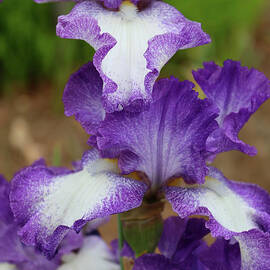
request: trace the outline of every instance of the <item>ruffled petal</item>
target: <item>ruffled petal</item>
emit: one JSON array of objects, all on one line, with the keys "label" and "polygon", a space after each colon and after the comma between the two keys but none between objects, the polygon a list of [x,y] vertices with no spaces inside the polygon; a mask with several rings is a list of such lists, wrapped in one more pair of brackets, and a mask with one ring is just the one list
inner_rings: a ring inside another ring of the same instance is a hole
[{"label": "ruffled petal", "polygon": [[123,111],[107,115],[99,130],[99,135],[97,138],[97,144],[100,150],[105,151],[105,156],[116,157],[120,157],[119,165],[123,173],[127,174],[134,171],[140,171],[145,173],[152,183],[152,189],[158,188],[171,177],[176,176],[182,176],[188,182],[196,182],[203,183],[206,175],[208,171],[204,160],[205,142],[210,133],[217,128],[217,124],[214,119],[217,116],[216,111],[207,100],[199,100],[196,92],[192,90],[194,85],[188,81],[180,82],[176,79],[172,78],[161,80],[155,84],[153,95],[154,101],[148,110],[141,113],[131,113]]},{"label": "ruffled petal", "polygon": [[264,270],[269,269],[270,263],[270,234],[255,229],[248,232],[245,232],[235,237],[239,243],[241,254],[241,270]]},{"label": "ruffled petal", "polygon": [[267,192],[255,185],[231,181],[227,180],[217,169],[210,167],[208,176],[205,184],[200,186],[187,186],[183,187],[171,186],[165,188],[166,197],[172,205],[173,209],[183,218],[187,216],[196,214],[201,215],[205,215],[209,217],[205,227],[209,228],[214,237],[222,236],[226,239],[230,239],[234,236],[236,236],[243,232],[249,231],[253,229],[260,229],[264,231],[269,231],[270,227],[270,197]]},{"label": "ruffled petal", "polygon": [[115,173],[115,165],[111,162],[100,159],[98,152],[94,149],[85,153],[82,160],[82,170],[63,174],[56,174],[49,168],[42,166],[28,167],[16,175],[12,181],[12,188],[10,197],[11,205],[14,215],[17,220],[22,227],[19,233],[23,242],[28,245],[35,245],[40,249],[49,257],[53,256],[57,247],[70,228],[78,232],[85,225],[87,221],[132,209],[140,205],[145,191],[146,191],[146,185],[135,180],[122,177]]},{"label": "ruffled petal", "polygon": [[15,222],[9,204],[9,198],[10,184],[5,179],[0,176],[0,199],[1,203],[0,208],[0,269],[3,269],[14,266],[14,269],[27,270],[34,270],[38,269],[47,270],[55,270],[57,267],[59,262],[57,259],[49,261],[42,255],[32,247],[27,247],[22,244],[17,234],[18,230],[18,226]]},{"label": "ruffled petal", "polygon": [[72,270],[76,269],[81,270],[81,269],[94,270],[120,270],[120,265],[116,262],[117,258],[115,258],[112,252],[103,240],[98,236],[90,236],[85,238],[83,247],[79,251],[78,253],[72,253],[63,257],[63,264],[57,270]]},{"label": "ruffled petal", "polygon": [[126,2],[121,5],[119,11],[113,11],[107,10],[94,1],[84,1],[77,4],[71,12],[67,15],[59,17],[57,28],[57,33],[61,38],[82,39],[89,43],[96,51],[94,58],[94,64],[103,79],[103,94],[106,111],[111,112],[117,110],[122,110],[123,107],[133,111],[141,111],[151,100],[151,96],[153,85],[163,65],[174,55],[177,50],[189,48],[205,44],[211,41],[209,36],[203,32],[199,23],[193,22],[186,19],[181,13],[171,6],[161,1],[155,1],[146,8],[139,12],[133,4]]},{"label": "ruffled petal", "polygon": [[255,229],[248,232],[244,232],[235,237],[236,239],[232,241],[225,240],[221,238],[217,239],[213,245],[203,251],[199,255],[201,260],[209,269],[232,270],[268,270],[270,263],[270,237],[269,233],[265,233]]},{"label": "ruffled petal", "polygon": [[75,73],[71,76],[65,88],[63,96],[63,100],[65,111],[66,116],[70,116],[74,115],[77,121],[81,123],[81,124],[88,134],[95,134],[99,126],[101,121],[105,118],[105,111],[102,104],[102,87],[103,83],[99,75],[92,62],[89,62],[82,67]]},{"label": "ruffled petal", "polygon": [[270,82],[263,74],[256,70],[241,66],[240,62],[230,60],[226,60],[223,67],[218,66],[213,62],[205,63],[204,68],[193,72],[194,78],[203,90],[208,98],[216,104],[220,111],[219,116],[217,120],[220,128],[211,135],[207,141],[207,147],[211,155],[231,150],[238,150],[250,155],[256,154],[256,149],[242,142],[238,137],[239,132],[250,117],[270,96]]}]

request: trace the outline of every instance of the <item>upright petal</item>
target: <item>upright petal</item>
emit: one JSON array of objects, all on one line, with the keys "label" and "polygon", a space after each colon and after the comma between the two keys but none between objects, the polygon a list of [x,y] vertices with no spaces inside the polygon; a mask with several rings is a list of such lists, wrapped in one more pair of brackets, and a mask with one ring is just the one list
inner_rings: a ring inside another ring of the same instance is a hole
[{"label": "upright petal", "polygon": [[58,268],[58,270],[75,270],[73,269],[82,270],[86,269],[89,270],[120,270],[120,265],[116,261],[118,260],[114,256],[112,252],[103,240],[98,236],[94,235],[85,238],[83,247],[80,249],[78,253],[73,253],[66,255],[63,259],[63,265]]},{"label": "upright petal", "polygon": [[256,154],[256,149],[242,142],[238,137],[239,132],[250,117],[260,106],[265,101],[270,97],[270,81],[261,73],[254,69],[249,69],[246,67],[242,67],[240,63],[234,61],[228,60],[224,62],[224,66],[221,67],[212,62],[206,63],[204,64],[204,68],[193,72],[194,77],[205,93],[208,98],[216,104],[220,111],[219,116],[217,120],[220,128],[213,132],[207,141],[207,146],[209,151],[212,155],[222,152],[232,150],[238,150],[250,155]]},{"label": "upright petal", "polygon": [[109,112],[120,110],[124,107],[130,110],[137,111],[142,111],[142,105],[148,104],[151,100],[151,96],[153,85],[163,65],[174,55],[177,50],[189,48],[201,45],[210,42],[209,36],[203,32],[199,23],[193,22],[186,19],[181,13],[171,6],[161,1],[155,1],[146,8],[139,12],[136,6],[127,1],[121,5],[119,11],[113,11],[105,9],[95,1],[82,1],[76,5],[72,11],[67,15],[59,17],[57,28],[57,33],[61,38],[82,39],[89,43],[96,51],[94,58],[94,64],[103,79],[103,96],[105,100],[105,109]]},{"label": "upright petal", "polygon": [[132,113],[123,111],[107,115],[99,130],[99,135],[97,138],[98,147],[105,152],[105,155],[120,157],[119,165],[123,173],[127,174],[133,171],[140,171],[145,173],[152,183],[152,188],[156,189],[170,178],[174,176],[183,176],[187,182],[197,182],[202,183],[207,173],[204,156],[206,139],[209,135],[216,127],[215,117],[217,116],[216,111],[207,100],[199,100],[196,92],[192,90],[194,85],[188,81],[180,82],[176,79],[172,78],[161,80],[155,84],[153,95],[154,101],[148,110],[140,113]]},{"label": "upright petal", "polygon": [[122,177],[115,173],[115,165],[111,162],[100,159],[98,152],[94,149],[85,153],[82,160],[82,170],[68,173],[57,174],[49,168],[41,166],[28,167],[16,175],[12,181],[12,188],[10,197],[12,210],[18,222],[22,227],[19,233],[24,243],[28,245],[35,245],[45,253],[49,257],[53,256],[57,247],[70,228],[78,232],[85,225],[87,221],[132,209],[140,205],[146,188],[144,184],[135,180]]},{"label": "upright petal", "polygon": [[187,216],[196,214],[201,215],[205,215],[209,217],[205,227],[209,228],[214,237],[223,236],[226,240],[243,233],[255,229],[259,229],[263,231],[269,231],[270,227],[270,197],[267,192],[255,185],[227,180],[217,169],[210,167],[206,183],[200,186],[189,186],[179,187],[173,186],[165,188],[166,196],[175,211],[183,218]]},{"label": "upright petal", "polygon": [[92,62],[89,62],[82,67],[75,73],[71,76],[65,88],[63,96],[63,100],[65,111],[66,116],[70,116],[74,115],[77,121],[83,126],[87,133],[91,134],[95,134],[100,123],[105,117],[105,111],[102,104],[102,80],[99,75]]}]

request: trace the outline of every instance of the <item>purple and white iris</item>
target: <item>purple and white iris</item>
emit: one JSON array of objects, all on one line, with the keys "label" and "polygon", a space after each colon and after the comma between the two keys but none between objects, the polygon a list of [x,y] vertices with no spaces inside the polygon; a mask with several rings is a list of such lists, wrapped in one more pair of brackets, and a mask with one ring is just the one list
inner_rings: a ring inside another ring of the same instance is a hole
[{"label": "purple and white iris", "polygon": [[[253,156],[256,150],[240,140],[237,135],[250,117],[270,95],[270,82],[263,74],[253,69],[242,67],[240,63],[229,60],[221,67],[213,63],[205,63],[203,68],[193,72],[194,78],[204,91],[207,99],[199,99],[192,82],[186,81],[181,82],[174,78],[156,80],[163,65],[179,50],[206,44],[211,40],[202,30],[200,24],[187,19],[173,7],[161,1],[105,1],[79,0],[68,15],[60,16],[58,20],[57,33],[60,37],[85,40],[96,50],[93,60],[72,75],[65,89],[63,99],[66,116],[74,116],[90,136],[89,144],[94,148],[84,153],[81,161],[74,170],[46,166],[43,159],[17,173],[12,181],[10,203],[16,221],[20,228],[18,233],[24,244],[34,246],[48,257],[53,258],[66,235],[73,230],[79,232],[90,221],[130,210],[139,207],[145,198],[157,199],[166,198],[180,217],[167,220],[159,246],[160,254],[146,254],[135,261],[134,269],[186,269],[207,270],[212,269],[255,270],[268,270],[270,263],[270,197],[268,193],[255,185],[228,180],[221,172],[207,164],[219,153],[232,150],[238,150]],[[95,257],[99,250],[106,250],[105,245],[100,238],[87,238],[84,246],[70,263],[70,267],[63,265],[61,269],[78,269],[78,262],[83,262],[84,266],[89,264],[89,253]],[[99,269],[119,269],[119,265],[108,249],[103,258],[111,265]],[[209,232],[218,239],[210,248],[201,239]],[[194,215],[206,216],[208,220],[196,219],[186,219]],[[138,172],[141,181],[131,178],[129,174]],[[118,159],[118,165],[110,159]],[[218,249],[219,257],[213,255]],[[50,1],[35,0],[40,3]],[[94,242],[97,248],[92,249]],[[67,256],[74,257],[74,253]]]},{"label": "purple and white iris", "polygon": [[144,183],[129,179],[117,174],[117,169],[114,163],[100,158],[98,151],[93,149],[85,153],[82,159],[81,169],[73,171],[52,168],[48,168],[44,163],[36,163],[29,167],[24,169],[16,174],[12,182],[12,191],[10,197],[10,203],[15,217],[18,223],[23,226],[19,233],[24,243],[28,245],[37,245],[49,257],[53,256],[59,244],[71,228],[79,232],[86,223],[94,219],[108,216],[116,213],[123,212],[138,207],[141,203],[147,187]]},{"label": "purple and white iris", "polygon": [[[223,81],[223,97],[229,105],[227,96],[231,97],[231,109],[222,110],[221,99],[199,99],[192,83],[187,81],[181,82],[174,78],[161,80],[155,83],[153,91],[153,101],[147,110],[140,113],[127,111],[106,113],[102,105],[102,81],[92,63],[88,63],[72,76],[66,87],[63,98],[66,114],[75,116],[88,133],[93,134],[89,142],[98,149],[86,152],[82,160],[82,170],[69,172],[47,168],[44,164],[33,165],[16,174],[13,180],[11,196],[11,206],[15,216],[22,228],[19,233],[26,244],[39,246],[47,255],[52,256],[58,244],[70,228],[79,231],[87,221],[132,209],[141,205],[144,195],[159,196],[164,195],[182,219],[192,215],[203,215],[210,218],[205,224],[214,237],[222,237],[227,240],[238,242],[241,250],[241,269],[247,270],[250,264],[254,265],[252,269],[260,269],[269,263],[270,246],[266,244],[270,242],[270,196],[257,186],[228,180],[216,169],[208,166],[206,162],[211,150],[208,145],[208,141],[214,133],[220,130],[226,134],[237,125],[242,127],[244,123],[263,101],[269,97],[269,81],[260,73],[256,71],[249,72],[238,63],[231,61],[227,61],[224,68],[215,68],[222,70],[237,68],[239,72],[225,78],[221,71],[215,77],[216,87],[207,88],[209,94],[220,89]],[[233,105],[233,99],[240,91],[246,91],[247,100],[240,104]],[[144,181],[138,181],[121,175],[138,171],[144,173]],[[243,73],[248,72],[250,80],[254,81],[254,88],[250,84],[245,88],[242,79]],[[107,158],[119,158],[120,175],[112,161],[102,159],[100,155]],[[172,182],[172,179],[182,177],[184,181]],[[230,79],[229,88],[225,82]],[[240,117],[246,111],[246,118]],[[232,116],[236,121],[228,121]]]},{"label": "purple and white iris", "polygon": [[[96,51],[93,60],[94,65],[100,74],[103,81],[102,99],[105,110],[109,112],[118,111],[124,108],[133,111],[140,111],[152,101],[152,92],[154,83],[158,76],[161,69],[167,62],[178,50],[190,48],[205,44],[210,42],[209,36],[203,32],[199,23],[188,20],[177,10],[173,7],[161,1],[104,1],[104,5],[108,7],[119,7],[115,10],[106,8],[100,4],[100,1],[88,0],[83,1],[79,1],[68,15],[60,16],[58,20],[57,31],[57,35],[63,38],[76,39],[80,39],[85,41],[91,45]],[[140,9],[141,5],[145,8]]]}]

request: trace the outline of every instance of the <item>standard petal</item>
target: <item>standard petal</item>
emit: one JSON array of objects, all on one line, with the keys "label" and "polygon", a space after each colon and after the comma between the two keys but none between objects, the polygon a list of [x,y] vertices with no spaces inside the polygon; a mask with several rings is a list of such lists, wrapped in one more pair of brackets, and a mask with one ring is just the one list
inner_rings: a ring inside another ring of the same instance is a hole
[{"label": "standard petal", "polygon": [[79,251],[78,253],[72,253],[63,257],[63,265],[58,268],[58,270],[75,270],[73,269],[82,270],[120,270],[120,266],[117,262],[117,258],[115,258],[112,252],[103,240],[99,236],[90,236],[85,238],[83,247]]},{"label": "standard petal", "polygon": [[151,101],[151,95],[154,82],[164,64],[174,55],[177,50],[189,48],[201,45],[210,42],[209,36],[203,32],[199,23],[193,22],[188,20],[178,11],[173,7],[161,1],[155,1],[142,11],[138,12],[136,6],[126,1],[120,7],[119,11],[106,10],[100,5],[94,1],[84,1],[77,4],[71,12],[67,15],[59,17],[57,28],[57,33],[61,38],[82,39],[89,43],[96,51],[94,58],[94,64],[103,79],[103,96],[105,99],[105,109],[110,112],[124,108],[135,111],[141,111],[143,106]]},{"label": "standard petal", "polygon": [[270,82],[263,74],[256,70],[241,66],[240,62],[230,60],[224,61],[224,66],[221,67],[212,62],[204,64],[204,68],[193,72],[194,78],[203,90],[208,98],[216,104],[220,111],[219,116],[217,120],[219,124],[220,129],[216,130],[209,138],[207,142],[207,148],[212,155],[222,152],[232,150],[238,150],[250,155],[256,154],[256,149],[242,142],[238,137],[239,132],[250,117],[260,106],[265,101],[270,97]]},{"label": "standard petal", "polygon": [[253,229],[260,229],[264,231],[269,231],[270,227],[270,197],[267,192],[255,185],[231,181],[227,180],[217,169],[210,167],[208,176],[205,184],[200,186],[191,186],[179,187],[173,186],[165,188],[166,197],[172,205],[173,209],[183,218],[187,216],[196,214],[201,215],[205,215],[209,217],[205,227],[209,228],[214,237],[222,236],[226,239],[230,239],[234,236],[236,236],[243,232],[249,231]]},{"label": "standard petal", "polygon": [[120,157],[119,165],[123,173],[129,173],[133,171],[139,171],[144,172],[152,183],[152,189],[158,188],[171,177],[176,176],[182,176],[188,182],[196,182],[203,183],[207,172],[204,156],[206,138],[218,126],[215,121],[216,111],[207,100],[199,100],[196,92],[192,90],[194,85],[188,81],[180,82],[176,79],[172,78],[161,80],[155,84],[153,95],[154,101],[148,110],[140,113],[131,113],[123,111],[107,115],[99,130],[99,135],[97,138],[97,143],[99,148],[104,151],[106,155],[114,157]]},{"label": "standard petal", "polygon": [[145,191],[146,191],[146,185],[138,181],[122,177],[113,172],[115,165],[111,162],[100,159],[98,152],[94,149],[85,153],[82,162],[83,170],[62,174],[56,174],[49,168],[42,166],[28,167],[16,175],[12,181],[12,188],[10,198],[12,209],[16,219],[22,227],[19,233],[24,243],[30,245],[35,245],[45,253],[49,257],[53,256],[57,247],[70,228],[78,232],[87,222],[94,219],[129,210],[140,205]]},{"label": "standard petal", "polygon": [[105,111],[102,104],[102,80],[99,75],[92,62],[89,62],[82,67],[75,73],[71,76],[65,88],[63,96],[63,100],[65,111],[66,116],[70,116],[74,115],[77,121],[83,126],[87,133],[91,134],[95,134],[98,127],[100,123],[105,117]]}]

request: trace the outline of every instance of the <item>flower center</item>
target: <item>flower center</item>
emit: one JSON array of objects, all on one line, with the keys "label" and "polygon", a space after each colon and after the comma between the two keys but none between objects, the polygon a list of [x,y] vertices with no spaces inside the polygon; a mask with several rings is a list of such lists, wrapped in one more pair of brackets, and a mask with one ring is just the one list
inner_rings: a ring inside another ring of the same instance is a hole
[{"label": "flower center", "polygon": [[127,0],[125,1],[123,1],[120,7],[120,11],[123,18],[124,19],[130,21],[134,20],[137,16],[138,9],[137,8],[131,1]]}]

